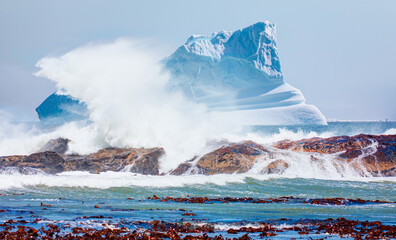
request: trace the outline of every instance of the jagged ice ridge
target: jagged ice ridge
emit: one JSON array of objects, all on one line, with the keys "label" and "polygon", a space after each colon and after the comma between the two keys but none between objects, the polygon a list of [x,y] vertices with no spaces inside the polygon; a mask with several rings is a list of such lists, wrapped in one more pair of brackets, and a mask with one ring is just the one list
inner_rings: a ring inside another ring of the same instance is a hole
[{"label": "jagged ice ridge", "polygon": [[[326,124],[325,118],[315,106],[306,104],[302,92],[285,82],[282,74],[276,40],[276,31],[275,24],[266,21],[257,23],[241,30],[233,31],[222,31],[214,33],[210,36],[192,35],[185,44],[180,47],[170,56],[161,61],[166,69],[171,75],[168,88],[182,90],[185,95],[196,102],[203,103],[213,112],[227,118],[238,116],[238,121],[244,125],[255,125]],[[86,116],[86,109],[83,103],[78,104],[76,99],[54,93],[36,109],[41,120],[54,118],[63,120],[80,119]]]}]

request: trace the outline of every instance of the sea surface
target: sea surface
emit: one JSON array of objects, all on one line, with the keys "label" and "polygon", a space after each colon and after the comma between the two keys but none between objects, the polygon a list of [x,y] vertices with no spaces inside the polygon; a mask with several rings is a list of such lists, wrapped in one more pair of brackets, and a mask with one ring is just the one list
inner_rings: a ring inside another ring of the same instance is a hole
[{"label": "sea surface", "polygon": [[[278,198],[284,196],[291,196],[304,199],[325,198],[343,198],[387,201],[396,202],[396,177],[362,177],[354,175],[332,175],[332,172],[313,174],[314,169],[306,169],[306,177],[303,168],[299,174],[259,174],[255,172],[244,174],[223,174],[211,176],[194,175],[182,176],[146,176],[123,172],[109,172],[98,174],[90,174],[86,172],[68,172],[55,175],[36,174],[24,175],[14,172],[3,172],[0,176],[0,211],[0,223],[10,219],[32,221],[37,218],[36,224],[53,223],[59,225],[69,224],[73,226],[88,227],[118,226],[122,225],[130,229],[138,228],[136,222],[158,220],[169,222],[182,222],[189,221],[196,224],[210,224],[225,237],[230,227],[256,226],[262,223],[286,218],[285,222],[276,224],[292,225],[303,219],[313,219],[318,220],[343,218],[351,220],[368,221],[379,221],[387,225],[396,225],[396,203],[389,203],[332,205],[317,205],[291,201],[260,204],[248,202],[236,202],[224,203],[220,202],[204,203],[175,202],[171,201],[164,202],[147,198],[155,195],[161,199],[168,196],[175,197],[243,198],[248,197],[256,199]],[[247,128],[246,136],[255,136],[253,140],[263,139],[267,142],[290,138],[295,139],[318,136],[331,136],[364,134],[396,134],[396,122],[331,122],[326,126],[256,126]],[[271,238],[277,239],[302,238],[316,238],[339,239],[339,236],[318,234],[302,235],[289,230]],[[195,213],[191,216],[181,215],[186,212]],[[105,219],[88,218],[101,215]],[[260,238],[254,234],[250,237]]]}]

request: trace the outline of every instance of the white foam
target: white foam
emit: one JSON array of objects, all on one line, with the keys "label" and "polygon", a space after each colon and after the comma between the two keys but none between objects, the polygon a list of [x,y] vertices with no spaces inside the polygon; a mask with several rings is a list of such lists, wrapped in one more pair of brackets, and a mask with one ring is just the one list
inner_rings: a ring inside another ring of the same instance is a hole
[{"label": "white foam", "polygon": [[91,125],[87,125],[85,121],[67,123],[53,130],[48,132],[25,123],[14,123],[6,119],[0,119],[0,156],[17,155],[27,155],[37,151],[46,144],[49,140],[61,137],[72,140],[69,144],[70,152],[85,154],[97,151],[101,148],[109,146],[98,140],[95,133],[95,128]]},{"label": "white foam", "polygon": [[[305,132],[301,130],[293,131],[281,128],[277,134],[265,135],[257,133],[233,134],[229,122],[242,121],[237,117],[229,115],[221,117],[208,113],[204,105],[191,102],[180,93],[167,91],[168,74],[161,72],[161,66],[156,63],[161,57],[156,56],[139,42],[123,39],[107,44],[93,44],[76,49],[61,56],[44,58],[36,65],[42,69],[36,74],[51,79],[64,94],[68,94],[84,101],[87,105],[90,112],[88,121],[71,122],[63,125],[52,131],[44,131],[23,123],[12,123],[10,115],[0,111],[0,155],[29,154],[39,150],[48,140],[62,137],[70,139],[69,153],[89,154],[105,147],[163,147],[167,155],[161,159],[161,171],[166,172],[175,168],[182,162],[190,159],[196,155],[200,156],[214,148],[206,144],[211,140],[224,140],[231,142],[250,140],[270,146],[274,142],[286,139],[293,140],[316,137],[326,138],[335,135],[330,132],[318,133],[313,131]],[[291,177],[346,180],[369,181],[375,178],[363,178],[344,163],[338,163],[333,155],[317,156],[322,160],[314,163],[310,156],[315,154],[286,152],[280,151],[277,155],[257,163],[248,175],[185,176],[181,177],[171,176],[144,176],[127,173],[104,173],[97,175],[78,172],[61,174],[57,176],[8,174],[0,175],[0,188],[20,187],[40,185],[103,188],[126,186],[150,186],[163,187],[210,183],[222,185],[231,182],[243,182],[245,177],[249,176],[260,180],[277,177]],[[290,167],[281,175],[262,175],[263,169],[271,162],[280,159],[286,160]],[[278,115],[270,115],[274,120],[285,117],[284,111],[280,111]],[[384,134],[396,134],[396,128],[388,129]]]},{"label": "white foam", "polygon": [[21,188],[38,186],[59,187],[83,187],[105,189],[116,187],[157,187],[161,188],[172,187],[182,187],[188,185],[203,185],[208,184],[225,185],[228,183],[243,183],[245,176],[241,175],[230,175],[222,174],[214,176],[191,175],[189,176],[145,176],[131,173],[121,172],[106,172],[98,174],[91,174],[87,172],[77,172],[67,172],[57,175],[31,175],[11,174],[4,175],[0,174],[0,189]]},{"label": "white foam", "polygon": [[[244,183],[247,177],[263,181],[276,178],[294,178],[300,174],[291,175],[289,174],[283,175],[269,174],[271,175],[249,174],[221,174],[208,176],[202,175],[196,175],[174,176],[170,175],[160,176],[151,176],[122,172],[105,172],[98,174],[91,174],[87,172],[66,172],[56,175],[23,175],[18,173],[12,174],[0,174],[0,190],[19,188],[25,188],[41,186],[54,187],[80,187],[104,189],[115,187],[150,187],[161,188],[174,187],[193,186],[211,184],[222,186],[232,183]],[[323,176],[316,176],[320,179],[348,180],[352,181],[379,182],[385,181],[390,182],[396,182],[396,177],[377,178],[359,177],[353,177],[333,178],[325,175]]]},{"label": "white foam", "polygon": [[[35,152],[49,140],[54,138],[61,137],[70,139],[69,153],[85,154],[94,152],[103,147],[163,147],[167,153],[160,161],[161,171],[166,172],[178,166],[181,162],[190,159],[201,152],[209,139],[214,138],[228,128],[226,122],[208,113],[204,105],[191,102],[178,92],[169,92],[166,87],[168,76],[157,62],[162,56],[155,56],[154,51],[140,42],[124,39],[119,39],[114,42],[105,44],[91,44],[71,51],[59,57],[47,57],[40,60],[36,65],[41,69],[36,75],[50,79],[56,83],[60,94],[68,94],[86,103],[89,111],[89,121],[68,123],[49,133],[28,131],[18,126],[0,126],[0,142],[0,155],[27,154]],[[16,130],[11,133],[1,131],[12,128]]]},{"label": "white foam", "polygon": [[283,128],[279,128],[279,133],[270,134],[266,134],[258,132],[249,131],[245,131],[245,133],[231,134],[227,133],[222,135],[223,139],[226,139],[231,142],[238,142],[248,140],[250,140],[260,144],[272,144],[279,141],[288,139],[292,141],[317,137],[320,138],[326,138],[334,136],[335,134],[331,132],[326,132],[318,133],[314,131],[304,131],[299,129],[295,131],[287,129],[282,127]]},{"label": "white foam", "polygon": [[396,135],[396,128],[391,128],[387,130],[382,134],[385,135]]}]

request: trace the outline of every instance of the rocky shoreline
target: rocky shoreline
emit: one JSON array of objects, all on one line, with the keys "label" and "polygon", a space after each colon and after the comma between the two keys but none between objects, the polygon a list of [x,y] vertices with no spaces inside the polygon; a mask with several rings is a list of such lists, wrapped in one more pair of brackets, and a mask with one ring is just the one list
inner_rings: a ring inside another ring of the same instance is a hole
[{"label": "rocky shoreline", "polygon": [[[343,218],[312,219],[290,219],[284,218],[261,221],[235,223],[227,226],[218,227],[222,224],[193,219],[197,215],[190,210],[180,209],[167,209],[178,213],[183,218],[175,222],[169,222],[161,220],[141,221],[128,221],[124,219],[106,215],[84,216],[79,216],[64,222],[46,219],[31,210],[29,213],[30,217],[26,218],[9,219],[0,223],[0,238],[5,239],[219,239],[239,239],[243,240],[258,239],[276,236],[285,237],[313,236],[322,239],[335,236],[357,239],[390,239],[396,237],[396,226],[385,224],[379,221],[367,221],[351,220]],[[290,197],[269,198],[265,199],[243,198],[219,198],[197,197],[176,198],[167,196],[161,198],[155,195],[144,201],[173,202],[183,202],[203,204],[221,203],[219,204],[240,203],[263,204],[272,203],[293,203],[298,202],[303,204],[341,205],[384,204],[395,204],[390,202],[375,200],[334,198],[320,199],[306,199]],[[49,204],[41,203],[40,207],[45,210],[57,207]],[[111,209],[115,211],[140,211],[135,209]],[[0,213],[7,213],[13,211],[9,209],[0,209]],[[150,210],[157,211],[162,210],[157,208]],[[101,208],[96,205],[91,208]]]},{"label": "rocky shoreline", "polygon": [[[331,157],[334,167],[340,171],[347,165],[363,176],[396,176],[396,135],[369,135],[362,134],[354,136],[341,136],[326,138],[313,138],[294,141],[285,140],[275,143],[271,146],[266,146],[250,141],[246,141],[238,143],[228,143],[221,147],[200,157],[185,162],[169,173],[173,175],[194,174],[212,175],[217,174],[248,173],[258,162],[265,162],[266,166],[261,169],[259,174],[282,174],[289,166],[287,159],[289,153],[300,153],[310,157],[310,161],[319,166],[326,158]],[[166,152],[161,148],[110,148],[102,149],[95,153],[84,155],[74,155],[66,154],[69,140],[61,138],[49,141],[39,152],[28,155],[20,155],[0,157],[0,173],[12,169],[24,173],[30,173],[43,172],[49,174],[55,174],[67,171],[87,171],[91,173],[98,173],[108,171],[122,171],[148,175],[155,175],[166,174],[160,172],[159,160]]]},{"label": "rocky shoreline", "polygon": [[218,240],[227,239],[238,239],[242,240],[259,239],[280,235],[289,232],[297,236],[308,236],[313,235],[322,239],[330,235],[358,239],[390,239],[396,237],[396,226],[385,225],[378,221],[371,222],[367,221],[348,220],[344,218],[320,220],[306,219],[297,221],[292,225],[287,226],[286,224],[292,222],[288,219],[280,219],[270,222],[261,222],[255,223],[261,227],[244,227],[230,228],[225,231],[219,231],[211,224],[196,224],[189,222],[167,222],[155,220],[149,222],[139,221],[130,223],[140,228],[133,230],[121,226],[125,224],[112,224],[112,227],[108,227],[108,217],[101,216],[87,216],[81,217],[89,220],[93,223],[102,224],[103,228],[75,227],[71,227],[70,224],[61,226],[49,223],[39,228],[32,227],[32,225],[39,225],[42,220],[38,219],[32,221],[20,220],[15,221],[11,219],[1,224],[1,227],[5,229],[0,232],[1,239],[143,239],[186,239],[188,240],[203,239],[207,240],[212,239]]}]

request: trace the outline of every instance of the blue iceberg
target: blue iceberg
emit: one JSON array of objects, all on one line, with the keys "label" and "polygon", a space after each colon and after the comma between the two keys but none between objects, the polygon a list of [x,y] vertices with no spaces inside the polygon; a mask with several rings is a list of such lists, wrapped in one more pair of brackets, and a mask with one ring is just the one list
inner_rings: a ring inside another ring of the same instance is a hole
[{"label": "blue iceberg", "polygon": [[[326,124],[325,118],[315,106],[306,104],[305,99],[301,91],[293,87],[284,81],[281,69],[276,40],[276,30],[274,24],[267,21],[258,23],[236,31],[222,31],[214,33],[210,36],[194,35],[189,38],[185,44],[180,47],[170,56],[161,61],[165,68],[170,74],[169,88],[181,90],[187,97],[199,103],[204,103],[211,111],[227,117],[238,116],[244,125],[259,125]],[[68,116],[68,120],[73,117],[79,118],[83,116],[85,106],[75,100],[65,100],[65,96],[53,94],[49,97],[53,106],[46,106],[47,99],[37,109],[40,119]],[[73,113],[64,105],[72,104]],[[80,105],[77,116],[75,113],[76,105]],[[58,97],[63,99],[61,102],[53,99]],[[58,107],[60,102],[64,107]]]},{"label": "blue iceberg", "polygon": [[36,113],[37,111],[40,121],[48,121],[54,123],[59,123],[61,124],[69,121],[86,119],[88,117],[88,113],[86,104],[70,96],[53,93],[43,102],[36,109]]}]

